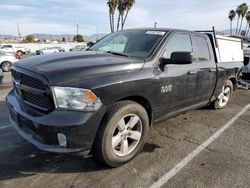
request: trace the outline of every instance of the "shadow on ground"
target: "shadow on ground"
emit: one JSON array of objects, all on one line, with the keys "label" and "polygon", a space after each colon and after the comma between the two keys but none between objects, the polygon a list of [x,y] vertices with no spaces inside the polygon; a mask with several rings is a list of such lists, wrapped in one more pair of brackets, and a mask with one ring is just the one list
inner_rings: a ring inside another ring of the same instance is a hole
[{"label": "shadow on ground", "polygon": [[0,101],[0,127],[3,126],[5,126],[9,124],[9,120],[8,111],[7,105],[5,101]]},{"label": "shadow on ground", "polygon": [[[5,132],[1,131],[0,140],[7,139],[4,137],[10,137],[14,139],[10,139],[6,142],[11,142],[8,147],[8,143],[3,146],[3,142],[0,146],[0,180],[7,180],[25,177],[32,176],[37,174],[46,173],[80,173],[96,171],[105,171],[111,169],[111,168],[100,162],[94,157],[84,158],[83,156],[79,155],[56,154],[40,151],[32,145],[19,136],[12,128],[4,129]],[[150,153],[156,151],[154,150],[160,147],[156,144],[146,143],[144,148],[142,152]]]}]

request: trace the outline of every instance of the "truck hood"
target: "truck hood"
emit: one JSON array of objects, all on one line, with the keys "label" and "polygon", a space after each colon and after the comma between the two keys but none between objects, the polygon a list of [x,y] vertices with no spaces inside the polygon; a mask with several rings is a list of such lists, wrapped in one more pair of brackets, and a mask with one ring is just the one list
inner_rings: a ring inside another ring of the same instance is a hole
[{"label": "truck hood", "polygon": [[120,72],[133,71],[137,71],[141,69],[144,64],[144,60],[125,57],[110,54],[106,53],[91,51],[75,52],[59,53],[47,55],[42,55],[25,59],[18,62],[15,66],[40,74],[44,76],[48,79],[50,83],[56,85],[66,81],[68,84],[72,81],[76,81],[82,78],[102,76],[111,74],[115,74]]}]

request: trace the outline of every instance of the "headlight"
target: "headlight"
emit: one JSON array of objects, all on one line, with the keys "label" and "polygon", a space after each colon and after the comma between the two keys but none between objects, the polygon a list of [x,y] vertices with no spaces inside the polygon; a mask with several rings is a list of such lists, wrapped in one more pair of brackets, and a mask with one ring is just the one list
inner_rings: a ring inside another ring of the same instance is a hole
[{"label": "headlight", "polygon": [[68,109],[77,110],[90,111],[94,111],[98,110],[101,105],[101,102],[99,98],[90,90],[77,88],[63,87],[52,87],[53,96],[56,107],[57,108]]}]

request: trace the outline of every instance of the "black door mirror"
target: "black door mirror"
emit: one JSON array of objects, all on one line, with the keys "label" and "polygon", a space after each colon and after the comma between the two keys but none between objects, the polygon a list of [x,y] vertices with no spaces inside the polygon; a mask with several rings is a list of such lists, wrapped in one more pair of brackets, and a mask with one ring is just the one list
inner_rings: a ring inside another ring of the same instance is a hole
[{"label": "black door mirror", "polygon": [[191,64],[193,61],[193,57],[191,53],[192,52],[173,52],[171,55],[170,61],[171,59],[172,64]]},{"label": "black door mirror", "polygon": [[193,57],[191,52],[173,52],[171,55],[170,59],[165,58],[161,58],[160,61],[161,66],[165,66],[167,64],[181,64],[179,65],[186,64],[191,64],[193,61]]}]

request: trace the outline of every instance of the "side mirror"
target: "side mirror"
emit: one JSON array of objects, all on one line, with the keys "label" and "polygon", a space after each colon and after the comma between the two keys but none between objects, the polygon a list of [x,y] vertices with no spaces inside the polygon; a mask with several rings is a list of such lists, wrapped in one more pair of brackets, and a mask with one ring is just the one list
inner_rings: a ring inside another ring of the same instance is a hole
[{"label": "side mirror", "polygon": [[170,61],[171,59],[172,63],[173,64],[191,64],[193,61],[193,57],[191,52],[173,52],[171,55]]},{"label": "side mirror", "polygon": [[170,59],[166,58],[161,58],[160,61],[160,66],[161,70],[163,66],[164,67],[167,64],[177,64],[181,65],[186,64],[191,64],[193,61],[193,57],[191,52],[173,52],[171,55]]},{"label": "side mirror", "polygon": [[95,43],[91,42],[88,42],[87,45],[88,47],[92,47]]}]

